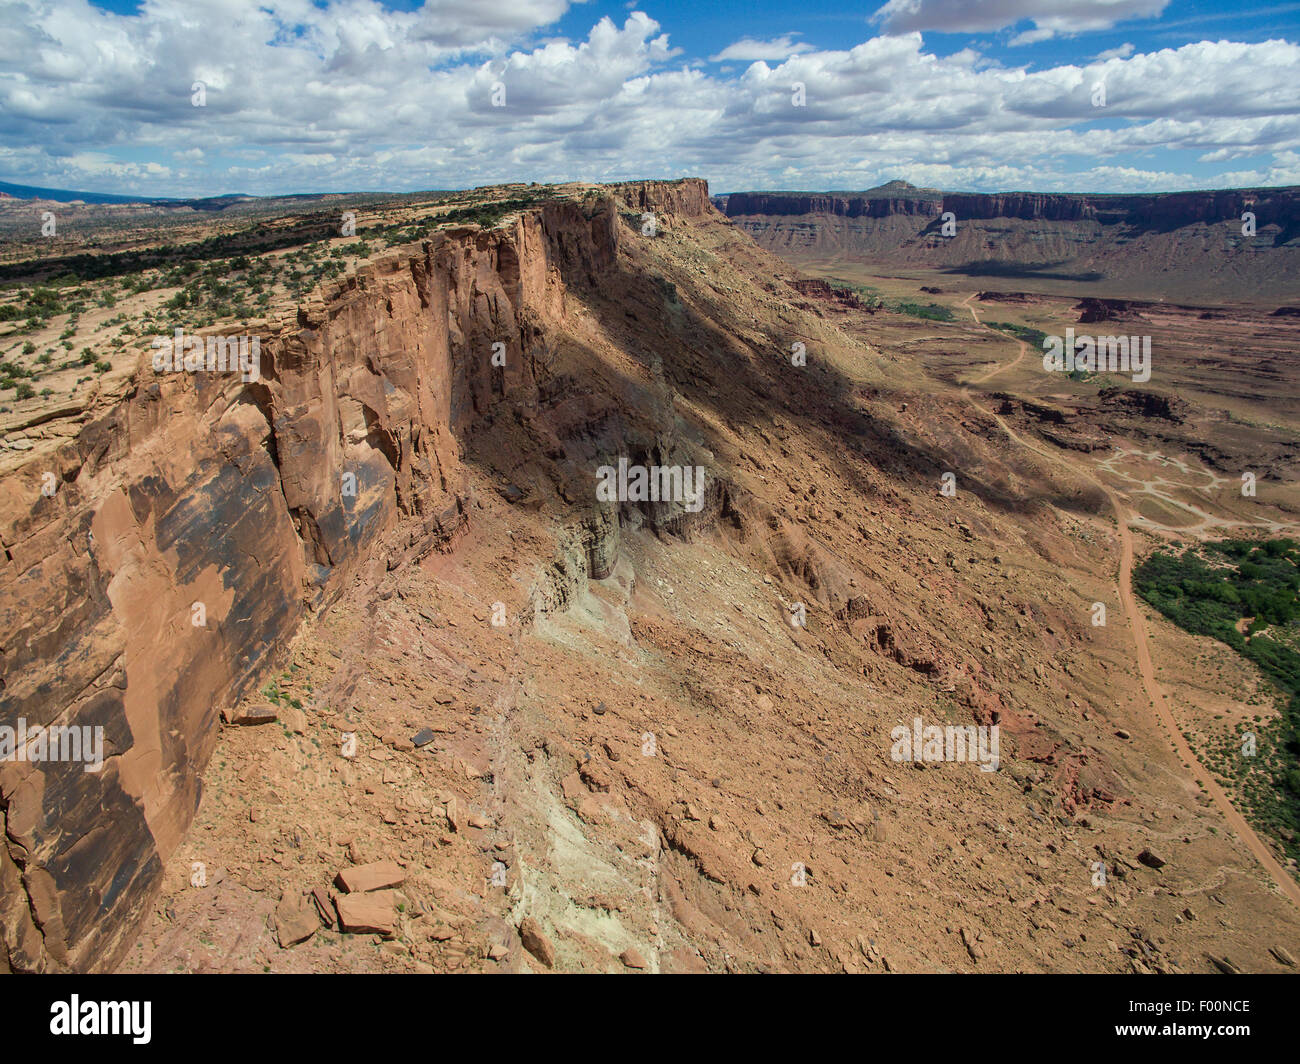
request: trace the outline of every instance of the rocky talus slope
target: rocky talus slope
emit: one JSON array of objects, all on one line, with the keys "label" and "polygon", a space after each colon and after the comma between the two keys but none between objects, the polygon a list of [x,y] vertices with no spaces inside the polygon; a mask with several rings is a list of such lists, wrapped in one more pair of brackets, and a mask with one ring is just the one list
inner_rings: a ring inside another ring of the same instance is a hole
[{"label": "rocky talus slope", "polygon": [[[98,774],[74,764],[0,763],[0,962],[15,970],[937,970],[1202,970],[1208,953],[1247,968],[1277,969],[1275,946],[1296,946],[1300,920],[1185,779],[1145,708],[1125,626],[1091,627],[1090,604],[1108,594],[1118,546],[1097,490],[1016,448],[991,414],[871,341],[871,314],[801,280],[716,213],[701,180],[571,189],[490,229],[447,229],[325,289],[292,320],[264,323],[262,381],[153,372],[146,353],[131,386],[90,415],[75,436],[33,428],[31,449],[6,458],[0,593],[4,638],[1,720],[104,726],[107,762]],[[1001,767],[892,761],[890,731],[914,720],[1001,727]],[[596,470],[618,460],[706,471],[700,503],[601,500]]]}]

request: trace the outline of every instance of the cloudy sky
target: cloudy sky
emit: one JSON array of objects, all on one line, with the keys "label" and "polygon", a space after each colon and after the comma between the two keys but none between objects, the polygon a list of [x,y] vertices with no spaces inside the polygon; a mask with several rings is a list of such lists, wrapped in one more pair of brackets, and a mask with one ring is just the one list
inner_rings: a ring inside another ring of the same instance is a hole
[{"label": "cloudy sky", "polygon": [[702,175],[716,192],[746,189],[861,189],[895,178],[946,189],[1128,191],[1300,183],[1300,2],[1273,0],[878,0],[861,5],[831,0],[423,0],[0,0],[0,180],[51,187],[160,196],[457,188],[508,181],[606,180]]}]

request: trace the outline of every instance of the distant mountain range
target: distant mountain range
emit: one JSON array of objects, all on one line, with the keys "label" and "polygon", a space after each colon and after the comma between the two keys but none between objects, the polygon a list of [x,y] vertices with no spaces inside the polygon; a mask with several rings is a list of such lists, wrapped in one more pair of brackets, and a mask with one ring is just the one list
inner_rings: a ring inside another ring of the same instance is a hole
[{"label": "distant mountain range", "polygon": [[59,202],[83,201],[87,203],[108,204],[174,202],[166,199],[88,192],[23,185],[0,181],[0,193],[18,199],[38,199]]},{"label": "distant mountain range", "polygon": [[235,203],[248,201],[257,198],[244,194],[226,194],[221,196],[187,199],[172,197],[153,197],[124,195],[30,186],[0,181],[0,194],[17,199],[35,199],[66,203],[79,201],[91,204],[138,204],[168,206],[187,206],[197,209],[218,210]]},{"label": "distant mountain range", "polygon": [[244,203],[319,199],[330,194],[307,193],[268,197],[258,197],[247,194],[225,194],[218,196],[191,198],[134,196],[29,186],[0,181],[0,194],[17,199],[35,199],[67,203],[79,201],[89,204],[136,204],[165,207],[186,207],[197,210],[219,211],[231,206]]},{"label": "distant mountain range", "polygon": [[64,203],[80,202],[97,205],[139,205],[166,208],[187,208],[201,211],[218,212],[233,206],[251,204],[264,207],[288,203],[332,199],[345,196],[373,201],[377,199],[399,199],[439,194],[432,191],[416,193],[353,192],[343,193],[303,193],[261,197],[235,193],[216,196],[191,198],[134,196],[30,186],[0,181],[0,198],[7,197],[22,200],[40,200]]}]

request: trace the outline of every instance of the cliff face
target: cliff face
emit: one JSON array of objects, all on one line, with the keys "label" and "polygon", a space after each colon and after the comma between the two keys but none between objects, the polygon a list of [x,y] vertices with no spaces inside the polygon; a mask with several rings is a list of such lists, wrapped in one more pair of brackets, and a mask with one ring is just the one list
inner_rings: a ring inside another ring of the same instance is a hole
[{"label": "cliff face", "polygon": [[[261,381],[188,373],[156,374],[145,356],[129,393],[58,450],[39,451],[8,477],[0,511],[0,631],[4,632],[0,725],[103,727],[105,763],[97,773],[73,762],[0,761],[0,967],[26,971],[112,969],[159,886],[162,863],[187,831],[199,800],[199,778],[214,748],[219,712],[256,686],[308,612],[330,601],[349,581],[451,545],[468,527],[469,509],[458,438],[494,397],[516,390],[534,392],[547,347],[541,322],[563,316],[566,282],[592,283],[615,260],[620,222],[607,195],[594,206],[556,201],[526,212],[505,228],[444,230],[414,252],[395,254],[324,290],[293,319],[261,327]],[[635,199],[647,209],[710,211],[704,181],[642,186]],[[491,363],[496,342],[506,343],[505,367]]]},{"label": "cliff face", "polygon": [[1055,221],[1097,221],[1107,225],[1124,224],[1137,230],[1238,220],[1247,209],[1257,214],[1257,225],[1295,226],[1300,220],[1300,189],[1284,188],[1135,195],[1047,194],[1026,193],[968,194],[957,193],[878,196],[849,196],[813,193],[731,193],[725,200],[725,213],[730,217],[765,215],[781,216],[823,214],[851,218],[885,218],[895,216],[937,217],[948,211],[965,220],[1013,219]]},{"label": "cliff face", "polygon": [[[1166,295],[1156,285],[1202,300],[1257,299],[1284,301],[1300,279],[1300,188],[1256,189],[1139,195],[1047,194],[1024,193],[958,194],[889,188],[887,194],[733,193],[722,201],[726,215],[764,247],[798,262],[864,261],[911,267],[933,266],[975,277],[1040,275],[1045,282],[1092,286],[1116,296],[1139,293],[1154,299]],[[946,211],[955,215],[956,234],[943,234],[939,220]],[[1255,233],[1242,232],[1244,213],[1254,213]]]},{"label": "cliff face", "polygon": [[688,178],[677,181],[645,181],[616,186],[617,193],[626,201],[644,210],[661,210],[688,217],[699,217],[713,210],[708,191],[707,182],[701,179]]},{"label": "cliff face", "polygon": [[826,214],[850,218],[868,217],[879,218],[897,215],[936,216],[942,212],[936,199],[904,197],[874,198],[841,196],[830,194],[734,193],[726,198],[725,211],[728,216]]}]

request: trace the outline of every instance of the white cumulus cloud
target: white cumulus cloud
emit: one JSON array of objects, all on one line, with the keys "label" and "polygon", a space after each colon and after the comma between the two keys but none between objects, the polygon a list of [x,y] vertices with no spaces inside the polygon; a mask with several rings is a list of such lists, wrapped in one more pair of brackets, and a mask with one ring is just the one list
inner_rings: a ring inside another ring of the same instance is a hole
[{"label": "white cumulus cloud", "polygon": [[790,56],[815,50],[805,42],[794,42],[791,34],[786,34],[781,37],[766,41],[746,37],[730,45],[709,59],[714,62],[733,60],[742,61],[767,60],[781,60]]},{"label": "white cumulus cloud", "polygon": [[[201,10],[187,0],[146,0],[138,16],[111,15],[80,0],[0,0],[0,175],[17,183],[153,195],[455,188],[498,182],[705,175],[716,188],[861,188],[895,177],[951,188],[1071,189],[1083,175],[1116,191],[1226,184],[1253,173],[1252,183],[1293,174],[1300,143],[1300,45],[1287,41],[1207,41],[1149,52],[1120,48],[1076,64],[1005,66],[968,49],[945,57],[931,52],[918,31],[872,37],[837,50],[796,43],[793,34],[755,46],[736,71],[693,62],[679,53],[665,28],[644,13],[596,20],[584,38],[546,36],[562,0],[536,0],[460,22],[448,0],[411,12],[389,11],[371,0],[341,0],[321,6],[308,0],[210,0]],[[192,104],[194,81],[206,85],[205,106]],[[1097,84],[1104,84],[1105,107],[1094,107]]]},{"label": "white cumulus cloud", "polygon": [[992,32],[1030,19],[1036,28],[1021,33],[1011,43],[1028,44],[1058,36],[1107,29],[1124,20],[1156,17],[1163,12],[1170,0],[889,0],[871,16],[886,32],[899,33],[922,30],[970,33]]}]

